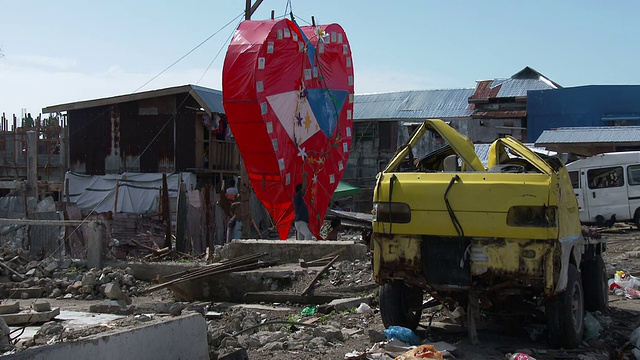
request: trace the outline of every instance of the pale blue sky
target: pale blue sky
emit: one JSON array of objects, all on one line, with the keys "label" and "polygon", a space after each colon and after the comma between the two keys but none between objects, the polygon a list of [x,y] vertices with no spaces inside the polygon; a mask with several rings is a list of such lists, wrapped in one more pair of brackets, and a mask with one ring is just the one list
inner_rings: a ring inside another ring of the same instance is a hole
[{"label": "pale blue sky", "polygon": [[[383,0],[358,1],[354,0],[291,0],[293,12],[301,25],[309,23],[314,15],[318,24],[338,23],[345,29],[353,51],[356,94],[393,91],[473,87],[476,80],[508,77],[528,65],[565,87],[596,84],[640,84],[639,58],[640,1],[548,0],[527,1]],[[244,9],[245,0],[188,0],[174,1],[0,0],[0,47],[4,56],[0,60],[0,112],[20,114],[23,107],[33,114],[50,105],[131,93],[225,25],[232,23],[183,60],[139,91],[193,83],[221,90],[221,72],[228,39],[240,20]],[[252,19],[266,19],[274,9],[277,18],[284,15],[288,0],[264,0]]]}]

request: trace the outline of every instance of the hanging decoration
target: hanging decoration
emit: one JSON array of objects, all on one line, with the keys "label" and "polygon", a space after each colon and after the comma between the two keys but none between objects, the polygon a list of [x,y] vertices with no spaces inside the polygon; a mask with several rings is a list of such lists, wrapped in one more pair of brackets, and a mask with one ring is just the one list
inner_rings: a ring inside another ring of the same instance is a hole
[{"label": "hanging decoration", "polygon": [[223,103],[228,121],[242,156],[252,188],[274,219],[281,240],[288,237],[294,215],[293,200],[296,185],[303,182],[303,173],[307,174],[307,189],[305,199],[310,215],[309,228],[317,238],[333,193],[343,175],[351,147],[354,83],[351,51],[345,32],[339,24],[299,27],[293,20],[242,21],[236,31],[227,51],[223,71]]}]

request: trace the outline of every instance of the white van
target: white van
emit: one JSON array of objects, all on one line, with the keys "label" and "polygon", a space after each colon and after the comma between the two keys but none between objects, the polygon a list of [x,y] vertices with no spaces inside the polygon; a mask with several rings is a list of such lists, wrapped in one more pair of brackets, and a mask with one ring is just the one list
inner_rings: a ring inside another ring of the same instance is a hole
[{"label": "white van", "polygon": [[574,161],[566,166],[569,173],[580,210],[580,222],[601,224],[615,214],[616,221],[633,221],[640,229],[640,151],[630,151],[599,154],[591,157]]}]

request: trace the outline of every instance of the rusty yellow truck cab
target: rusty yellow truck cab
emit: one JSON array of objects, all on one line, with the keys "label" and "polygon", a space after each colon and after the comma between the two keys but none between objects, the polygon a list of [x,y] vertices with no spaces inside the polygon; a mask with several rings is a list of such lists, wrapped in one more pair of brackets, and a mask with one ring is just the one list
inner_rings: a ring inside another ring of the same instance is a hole
[{"label": "rusty yellow truck cab", "polygon": [[[563,346],[577,342],[582,333],[583,300],[576,303],[575,298],[587,298],[587,308],[605,309],[607,301],[606,277],[601,256],[605,244],[587,241],[582,237],[577,204],[566,168],[558,158],[541,157],[512,137],[498,138],[490,147],[486,167],[476,154],[473,143],[441,120],[431,119],[425,121],[378,176],[374,193],[374,216],[372,242],[374,277],[381,286],[381,314],[386,325],[417,326],[423,290],[450,308],[462,305],[482,308],[489,312],[513,301],[514,297],[545,303],[546,311],[556,317],[559,312],[572,313],[571,326],[547,321],[551,342]],[[449,145],[421,157],[412,154],[422,143],[438,136]],[[596,285],[582,286],[581,276],[596,277]]]}]

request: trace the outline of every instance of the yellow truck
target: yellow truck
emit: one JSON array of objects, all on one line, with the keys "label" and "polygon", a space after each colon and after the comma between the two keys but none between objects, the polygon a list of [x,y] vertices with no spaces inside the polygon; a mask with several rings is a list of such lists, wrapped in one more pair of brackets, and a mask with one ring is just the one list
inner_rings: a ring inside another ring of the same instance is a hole
[{"label": "yellow truck", "polygon": [[[385,327],[396,325],[415,329],[419,324],[422,310],[431,304],[423,301],[427,293],[451,311],[461,307],[467,314],[466,323],[471,341],[477,342],[476,321],[482,316],[522,314],[537,315],[546,322],[550,343],[555,346],[575,347],[582,339],[585,310],[606,310],[608,305],[607,277],[602,255],[606,248],[606,241],[582,236],[578,206],[566,168],[559,159],[535,153],[516,139],[508,136],[496,140],[491,144],[486,165],[480,160],[471,141],[441,120],[428,118],[397,152],[386,168],[378,174],[373,197],[373,231],[371,243],[375,281],[380,285],[380,312]],[[424,142],[436,142],[445,145],[421,157],[414,156],[414,149],[425,148]]]}]

